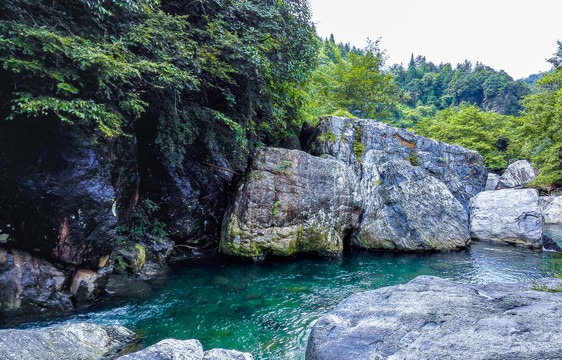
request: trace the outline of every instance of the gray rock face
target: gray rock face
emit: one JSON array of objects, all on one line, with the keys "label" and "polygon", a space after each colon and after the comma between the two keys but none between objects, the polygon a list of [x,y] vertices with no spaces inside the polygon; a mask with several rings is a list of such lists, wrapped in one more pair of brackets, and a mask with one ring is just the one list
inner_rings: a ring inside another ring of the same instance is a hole
[{"label": "gray rock face", "polygon": [[539,205],[538,191],[534,189],[505,189],[493,191],[486,191],[479,194],[470,201],[470,230],[472,239],[501,241],[514,244],[519,244],[535,248],[542,248],[542,217]]},{"label": "gray rock face", "polygon": [[[366,119],[353,119],[338,117],[323,117],[318,124],[304,129],[301,138],[304,150],[316,155],[330,155],[353,167],[360,177],[365,163],[380,165],[390,160],[407,160],[425,170],[432,176],[444,183],[456,199],[467,209],[469,199],[484,189],[487,176],[487,171],[479,154],[457,145],[453,145],[425,138],[405,129],[399,129],[384,123]],[[364,155],[372,150],[372,155],[367,159]]]},{"label": "gray rock face", "polygon": [[339,304],[331,313],[319,319],[314,326],[310,335],[305,360],[335,360],[346,359],[363,360],[384,359],[395,360],[410,359],[415,360],[454,359],[472,360],[489,359],[501,360],[524,359],[561,359],[562,337],[558,336],[562,331],[562,292],[533,291],[533,288],[562,290],[562,279],[546,279],[534,284],[499,284],[477,285],[460,284],[428,276],[421,276],[406,284],[388,287],[353,295]]},{"label": "gray rock face", "polygon": [[358,192],[358,180],[352,171],[339,161],[312,156],[301,151],[271,148],[263,148],[256,155],[246,177],[246,181],[239,190],[234,203],[225,216],[220,247],[223,253],[246,257],[258,258],[268,255],[290,255],[302,252],[314,252],[326,255],[339,255],[343,250],[343,239],[357,224],[359,218],[361,197]]},{"label": "gray rock face", "polygon": [[500,176],[496,174],[492,173],[488,173],[488,177],[486,182],[485,189],[483,190],[487,191],[491,190],[495,190],[500,180]]},{"label": "gray rock face", "polygon": [[208,351],[205,351],[204,355],[203,360],[253,360],[253,356],[249,353],[245,353],[238,351],[234,350],[218,349],[213,349]]},{"label": "gray rock face", "polygon": [[[371,181],[376,179],[370,196],[364,195],[364,201],[365,209],[358,233],[352,240],[351,245],[367,249],[398,250],[451,250],[466,247],[470,242],[468,222],[468,215],[459,201],[455,199],[444,184],[418,167],[412,166],[409,162],[401,160],[391,160],[378,167],[379,174],[373,167]],[[363,180],[361,190],[370,190],[369,186]]]},{"label": "gray rock face", "polygon": [[36,258],[27,253],[15,250],[8,251],[0,248],[0,316],[31,315],[43,313],[47,309],[55,309],[61,311],[72,308],[72,304],[69,293],[62,291],[66,278],[64,273],[45,260]]},{"label": "gray rock face", "polygon": [[137,341],[137,337],[132,331],[120,326],[107,326],[85,323],[79,323],[32,330],[0,330],[0,358],[8,360],[27,360],[31,359],[52,360],[90,360],[114,358],[129,345]]},{"label": "gray rock face", "polygon": [[557,196],[547,205],[543,213],[544,219],[545,224],[562,224],[562,196]]},{"label": "gray rock face", "polygon": [[204,354],[202,344],[197,340],[187,340],[165,339],[156,344],[134,353],[120,357],[119,360],[202,360]]},{"label": "gray rock face", "polygon": [[135,353],[119,357],[119,360],[253,360],[252,355],[234,350],[218,349],[214,349],[204,352],[201,343],[197,340],[187,340],[165,339],[154,345]]},{"label": "gray rock face", "polygon": [[505,171],[501,176],[497,186],[502,189],[507,188],[516,188],[521,187],[526,184],[532,182],[536,177],[537,173],[533,168],[530,162],[526,160],[519,160],[509,165]]}]

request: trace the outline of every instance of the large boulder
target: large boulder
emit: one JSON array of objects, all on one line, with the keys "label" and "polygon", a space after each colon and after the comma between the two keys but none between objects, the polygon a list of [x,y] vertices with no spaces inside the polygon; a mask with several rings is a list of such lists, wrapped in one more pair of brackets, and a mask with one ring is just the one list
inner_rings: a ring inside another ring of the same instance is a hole
[{"label": "large boulder", "polygon": [[201,343],[197,340],[187,340],[165,339],[156,344],[134,353],[120,357],[119,360],[253,360],[252,355],[234,350],[218,349],[209,350],[204,352]]},{"label": "large boulder", "polygon": [[354,173],[341,162],[331,159],[312,156],[301,151],[272,148],[262,148],[255,156],[242,185],[230,209],[225,216],[220,247],[221,251],[226,254],[255,258],[262,258],[267,255],[285,256],[306,252],[311,252],[326,255],[338,255],[342,253],[344,239],[357,224],[359,218],[361,197],[358,192],[358,181]]},{"label": "large boulder", "polygon": [[497,187],[501,189],[510,188],[519,188],[526,184],[531,183],[537,177],[537,172],[533,168],[530,162],[526,160],[519,160],[509,165],[505,171],[500,178]]},{"label": "large boulder", "polygon": [[562,279],[547,279],[528,284],[498,284],[478,285],[460,284],[430,276],[421,276],[404,285],[392,286],[353,295],[342,302],[330,313],[317,321],[311,332],[306,353],[306,360],[373,359],[414,359],[418,360],[451,359],[478,360],[483,359],[509,360],[514,359],[560,359],[562,319]]},{"label": "large boulder", "polygon": [[545,208],[543,213],[544,219],[545,224],[562,224],[562,196],[556,196]]},{"label": "large boulder", "polygon": [[8,251],[0,248],[0,317],[37,315],[49,310],[63,312],[73,308],[69,293],[63,290],[66,279],[65,273],[55,267],[47,261],[34,257],[27,253],[15,250]]},{"label": "large boulder", "polygon": [[372,167],[368,178],[364,170],[361,190],[366,192],[363,197],[365,210],[356,236],[352,238],[351,244],[356,247],[375,250],[452,250],[466,247],[470,242],[468,215],[460,203],[442,182],[431,176],[425,171],[403,160],[390,160],[377,168]]},{"label": "large boulder", "polygon": [[475,196],[470,203],[470,226],[471,238],[479,240],[491,240],[523,245],[538,249],[542,248],[542,216],[539,204],[538,190],[532,189],[504,189],[493,191],[485,191]]},{"label": "large boulder", "polygon": [[0,330],[0,358],[8,360],[27,360],[31,359],[52,360],[83,360],[112,359],[129,346],[137,341],[137,336],[131,331],[121,326],[108,326],[84,323],[71,324],[45,328],[28,330]]},{"label": "large boulder", "polygon": [[[367,162],[378,166],[390,160],[408,160],[413,166],[418,166],[426,171],[432,176],[444,183],[456,199],[467,209],[470,198],[484,190],[487,177],[487,171],[483,163],[483,159],[478,153],[459,146],[428,139],[418,135],[408,130],[396,128],[387,124],[367,119],[352,119],[332,116],[321,118],[316,124],[305,127],[300,135],[304,150],[314,155],[330,155],[353,167],[360,177]],[[368,158],[364,155],[372,150],[372,155]]]}]

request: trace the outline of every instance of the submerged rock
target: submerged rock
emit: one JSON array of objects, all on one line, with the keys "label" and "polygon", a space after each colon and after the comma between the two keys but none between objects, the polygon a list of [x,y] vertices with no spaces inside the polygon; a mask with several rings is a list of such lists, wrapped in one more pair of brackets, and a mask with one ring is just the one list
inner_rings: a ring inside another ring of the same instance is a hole
[{"label": "submerged rock", "polygon": [[[470,242],[468,215],[458,200],[454,198],[448,189],[442,182],[431,176],[426,171],[411,165],[408,161],[391,160],[372,170],[372,178],[375,182],[374,187],[378,191],[372,191],[370,196],[364,195],[364,212],[357,235],[352,238],[351,244],[356,247],[368,249],[393,250],[452,250],[466,247]],[[362,186],[362,190],[366,190],[370,186]]]},{"label": "submerged rock", "polygon": [[542,249],[542,217],[539,205],[538,191],[534,189],[505,189],[494,191],[486,191],[479,194],[470,201],[470,231],[473,239],[484,240],[491,240],[523,245],[538,249]]},{"label": "submerged rock", "polygon": [[530,162],[526,160],[519,160],[509,165],[505,171],[500,178],[497,187],[501,189],[510,188],[517,188],[521,187],[526,184],[531,183],[537,177],[537,172],[533,168]]},{"label": "submerged rock", "polygon": [[0,330],[0,358],[8,360],[27,360],[31,359],[52,360],[91,360],[115,358],[125,348],[137,341],[137,335],[123,326],[108,326],[85,323],[77,323],[46,328],[27,330]]},{"label": "submerged rock", "polygon": [[[364,165],[369,163],[378,166],[390,160],[407,160],[414,166],[418,166],[437,179],[444,183],[456,199],[467,209],[470,198],[484,190],[487,177],[487,171],[483,163],[482,157],[476,152],[459,146],[428,139],[408,130],[396,128],[384,123],[368,119],[352,119],[332,116],[321,118],[317,124],[304,128],[301,137],[304,150],[314,155],[330,155],[354,168],[357,174],[361,176]],[[365,155],[371,151],[370,157]]]},{"label": "submerged rock", "polygon": [[201,343],[197,340],[187,340],[165,339],[156,344],[142,350],[138,352],[120,357],[119,360],[253,360],[252,354],[244,353],[234,350],[218,349],[214,349],[204,352]]},{"label": "submerged rock", "polygon": [[311,332],[306,353],[306,360],[373,359],[414,359],[418,360],[449,359],[477,360],[484,359],[510,360],[515,359],[559,359],[562,346],[562,337],[558,336],[562,331],[562,293],[548,291],[562,291],[562,279],[546,279],[533,284],[503,284],[495,283],[484,285],[460,284],[430,276],[421,276],[404,285],[392,286],[353,295],[342,302],[330,313],[317,321]]},{"label": "submerged rock", "polygon": [[341,162],[331,159],[312,156],[301,151],[272,148],[263,148],[256,155],[232,206],[225,216],[220,247],[221,251],[226,254],[246,257],[259,258],[268,255],[284,256],[305,252],[311,252],[323,255],[338,255],[342,253],[344,237],[356,226],[359,218],[361,197],[358,192],[358,181],[354,173]]}]

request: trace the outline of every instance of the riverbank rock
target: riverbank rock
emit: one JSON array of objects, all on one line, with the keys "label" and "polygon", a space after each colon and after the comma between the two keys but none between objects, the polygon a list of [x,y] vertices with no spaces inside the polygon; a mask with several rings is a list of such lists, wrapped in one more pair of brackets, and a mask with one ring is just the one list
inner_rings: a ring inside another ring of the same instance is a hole
[{"label": "riverbank rock", "polygon": [[73,308],[69,293],[62,290],[67,276],[47,261],[34,257],[27,253],[16,250],[5,250],[0,247],[0,317],[27,316],[42,314],[49,310],[65,311]]},{"label": "riverbank rock", "polygon": [[534,189],[505,189],[493,191],[485,191],[475,196],[470,203],[470,231],[473,239],[499,241],[527,246],[538,249],[542,248],[542,216],[539,205],[538,191]]},{"label": "riverbank rock", "polygon": [[545,279],[533,284],[505,284],[495,283],[484,285],[460,284],[430,276],[421,276],[404,285],[392,286],[353,295],[342,302],[330,313],[317,321],[311,332],[306,353],[306,360],[366,359],[414,359],[418,360],[451,359],[477,360],[484,359],[510,360],[515,359],[559,359],[562,346],[562,337],[558,336],[562,331],[562,293],[548,291],[562,291],[562,279]]},{"label": "riverbank rock", "polygon": [[[431,176],[425,171],[418,167],[412,166],[408,161],[400,160],[391,160],[379,166],[378,170],[372,168],[371,181],[375,181],[374,187],[378,191],[371,191],[371,196],[364,195],[364,211],[357,235],[352,238],[351,245],[356,247],[374,250],[396,250],[407,251],[430,250],[452,250],[466,247],[470,242],[468,215],[460,203],[442,182]],[[361,186],[362,191],[368,190],[370,186]],[[366,185],[364,180],[361,185]]]},{"label": "riverbank rock", "polygon": [[262,148],[256,155],[232,206],[225,216],[220,247],[221,251],[226,254],[255,258],[262,258],[267,255],[284,256],[308,252],[324,255],[338,255],[342,253],[344,237],[356,226],[359,218],[361,198],[358,191],[358,181],[353,171],[340,162],[333,159],[312,156],[302,151],[271,148]]},{"label": "riverbank rock", "polygon": [[544,224],[562,224],[562,196],[555,196],[552,200],[545,208],[543,213],[544,219]]},{"label": "riverbank rock", "polygon": [[486,182],[485,189],[483,190],[487,191],[491,190],[495,190],[499,182],[500,178],[500,176],[496,174],[492,173],[488,173],[488,177]]},{"label": "riverbank rock", "polygon": [[537,175],[537,172],[533,168],[530,162],[526,160],[519,160],[509,165],[505,171],[500,178],[496,188],[502,189],[509,188],[519,188],[526,184],[533,182]]},{"label": "riverbank rock", "polygon": [[121,326],[108,326],[85,323],[77,323],[46,328],[27,330],[0,330],[0,358],[8,360],[27,360],[31,359],[52,360],[91,360],[115,358],[125,348],[137,341],[137,336],[131,331]]},{"label": "riverbank rock", "polygon": [[214,349],[204,352],[201,343],[197,340],[187,340],[165,339],[156,344],[134,353],[120,357],[119,360],[208,360],[253,360],[252,354],[244,353],[234,350],[218,349]]},{"label": "riverbank rock", "polygon": [[[483,159],[478,153],[459,146],[428,139],[405,129],[400,129],[378,121],[367,119],[354,119],[331,116],[320,118],[315,125],[305,126],[301,134],[301,140],[304,150],[318,156],[329,155],[352,167],[360,177],[365,164],[370,163],[378,166],[390,160],[407,160],[414,166],[418,166],[432,176],[444,183],[455,198],[468,210],[469,199],[484,189],[487,177],[487,171],[483,163]],[[372,151],[368,160],[365,155]]]}]

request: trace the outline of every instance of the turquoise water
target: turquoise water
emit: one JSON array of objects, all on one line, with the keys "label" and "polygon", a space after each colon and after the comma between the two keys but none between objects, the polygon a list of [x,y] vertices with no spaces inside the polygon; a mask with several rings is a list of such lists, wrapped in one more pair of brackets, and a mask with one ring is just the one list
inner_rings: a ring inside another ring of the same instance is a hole
[{"label": "turquoise water", "polygon": [[[340,260],[304,259],[266,264],[226,264],[212,263],[192,265],[177,271],[165,284],[134,298],[66,319],[58,319],[55,323],[81,321],[124,325],[143,335],[143,345],[149,345],[165,338],[200,339],[205,349],[220,347],[251,352],[256,359],[303,359],[308,335],[313,322],[346,297],[357,292],[406,282],[422,274],[433,275],[464,282],[483,283],[494,281],[515,282],[532,280],[562,271],[562,254],[547,252],[534,252],[528,249],[477,242],[469,250],[449,253],[415,254],[389,254],[358,252],[348,253]],[[27,324],[26,328],[54,323]]]}]

